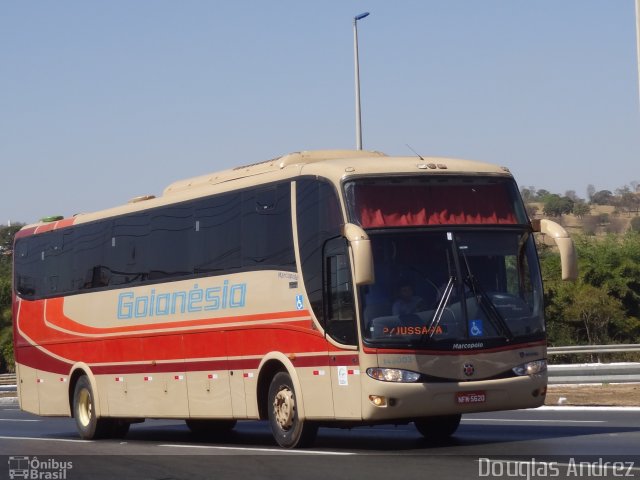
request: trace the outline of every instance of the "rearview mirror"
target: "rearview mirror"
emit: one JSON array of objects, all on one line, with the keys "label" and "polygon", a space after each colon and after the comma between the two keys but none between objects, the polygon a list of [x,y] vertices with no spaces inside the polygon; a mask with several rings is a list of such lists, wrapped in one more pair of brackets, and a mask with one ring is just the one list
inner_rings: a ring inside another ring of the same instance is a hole
[{"label": "rearview mirror", "polygon": [[350,244],[353,256],[353,266],[355,275],[354,282],[357,286],[372,284],[375,280],[373,258],[370,240],[366,232],[358,225],[348,223],[343,226],[342,234]]}]

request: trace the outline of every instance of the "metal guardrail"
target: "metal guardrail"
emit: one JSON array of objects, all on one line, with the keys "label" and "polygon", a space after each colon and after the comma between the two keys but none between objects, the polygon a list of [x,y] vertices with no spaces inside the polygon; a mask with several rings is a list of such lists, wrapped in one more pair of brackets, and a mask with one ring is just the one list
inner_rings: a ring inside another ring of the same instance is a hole
[{"label": "metal guardrail", "polygon": [[16,392],[16,373],[12,374],[0,374],[0,392]]},{"label": "metal guardrail", "polygon": [[10,374],[0,374],[0,385],[15,385],[16,383],[16,376],[15,372]]},{"label": "metal guardrail", "polygon": [[[549,365],[548,370],[550,384],[610,383],[640,383],[640,363],[589,363],[585,364],[555,365]],[[640,344],[616,344],[612,345],[597,345],[550,347],[547,350],[548,355],[575,354],[598,354],[636,352],[640,352]]]},{"label": "metal guardrail", "polygon": [[640,352],[640,344],[616,344],[612,345],[597,345],[575,346],[553,347],[549,347],[547,350],[548,355],[571,354],[587,353],[588,354],[613,353],[628,352]]},{"label": "metal guardrail", "polygon": [[600,363],[596,364],[548,365],[548,374],[549,384],[579,384],[596,383],[600,384],[605,383],[640,383],[640,363],[619,363],[603,364]]}]

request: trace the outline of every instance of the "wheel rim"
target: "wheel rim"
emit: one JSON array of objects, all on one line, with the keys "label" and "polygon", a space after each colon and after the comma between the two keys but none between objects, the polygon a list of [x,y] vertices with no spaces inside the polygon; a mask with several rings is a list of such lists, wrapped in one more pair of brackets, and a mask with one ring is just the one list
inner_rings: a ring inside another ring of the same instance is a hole
[{"label": "wheel rim", "polygon": [[90,423],[92,416],[92,405],[90,393],[87,389],[83,389],[79,392],[78,401],[78,419],[83,426],[87,427]]},{"label": "wheel rim", "polygon": [[284,430],[290,429],[293,424],[295,409],[295,399],[292,391],[286,387],[283,387],[276,395],[273,404],[276,422]]}]

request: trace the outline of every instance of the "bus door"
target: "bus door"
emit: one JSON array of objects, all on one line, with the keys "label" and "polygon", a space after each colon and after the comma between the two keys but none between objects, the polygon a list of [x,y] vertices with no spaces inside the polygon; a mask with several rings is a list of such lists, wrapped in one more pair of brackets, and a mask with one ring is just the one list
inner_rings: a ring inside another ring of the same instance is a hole
[{"label": "bus door", "polygon": [[340,237],[326,241],[323,254],[325,335],[331,339],[338,349],[332,349],[329,353],[334,409],[336,419],[361,419],[361,386],[357,344],[358,340],[353,286],[349,256],[348,243],[344,238]]}]

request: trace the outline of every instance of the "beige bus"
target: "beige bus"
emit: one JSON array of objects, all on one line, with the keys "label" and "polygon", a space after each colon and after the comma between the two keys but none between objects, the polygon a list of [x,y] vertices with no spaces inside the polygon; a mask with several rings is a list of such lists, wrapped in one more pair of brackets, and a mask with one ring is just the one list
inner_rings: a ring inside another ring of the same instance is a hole
[{"label": "beige bus", "polygon": [[320,425],[341,426],[414,423],[420,434],[436,439],[454,434],[464,413],[538,407],[544,403],[547,385],[546,343],[542,283],[533,233],[540,230],[556,240],[561,254],[564,279],[576,277],[574,245],[560,226],[546,220],[533,227],[527,216],[514,179],[505,167],[446,158],[392,157],[369,151],[315,151],[300,153],[173,183],[159,197],[141,196],[124,205],[101,212],[54,218],[23,228],[16,237],[14,252],[14,335],[20,407],[31,413],[74,417],[82,439],[125,436],[131,424],[149,418],[184,419],[192,431],[218,433],[234,428],[237,420],[268,419],[277,444],[290,448],[311,444]]}]

